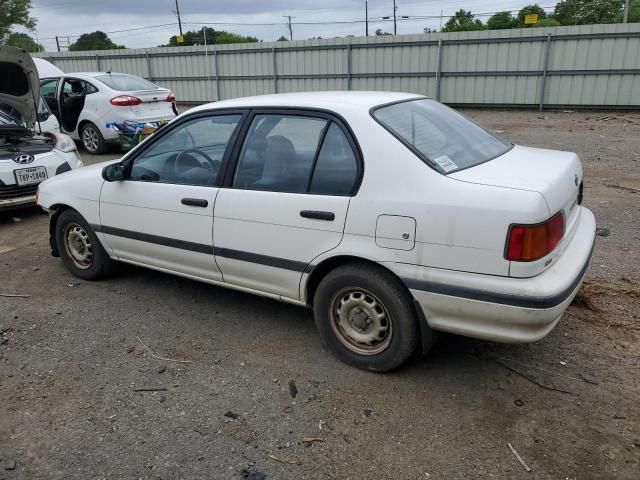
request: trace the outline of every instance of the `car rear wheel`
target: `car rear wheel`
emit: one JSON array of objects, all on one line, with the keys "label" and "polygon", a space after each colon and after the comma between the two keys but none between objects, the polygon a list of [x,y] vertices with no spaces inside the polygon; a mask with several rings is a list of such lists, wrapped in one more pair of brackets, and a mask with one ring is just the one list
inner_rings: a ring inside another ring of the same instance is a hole
[{"label": "car rear wheel", "polygon": [[338,358],[355,367],[368,370],[382,372],[391,370],[401,365],[415,352],[419,336],[418,321],[415,309],[409,293],[403,285],[389,272],[373,265],[357,264],[346,264],[332,271],[321,281],[314,297],[314,316],[319,333]]},{"label": "car rear wheel", "polygon": [[103,154],[106,150],[106,144],[102,135],[97,126],[92,123],[88,122],[81,126],[80,136],[84,147],[90,154]]},{"label": "car rear wheel", "polygon": [[66,210],[60,216],[56,224],[56,241],[61,258],[66,268],[75,276],[87,280],[94,280],[102,278],[113,271],[114,264],[100,243],[93,231],[81,215],[73,210]]}]

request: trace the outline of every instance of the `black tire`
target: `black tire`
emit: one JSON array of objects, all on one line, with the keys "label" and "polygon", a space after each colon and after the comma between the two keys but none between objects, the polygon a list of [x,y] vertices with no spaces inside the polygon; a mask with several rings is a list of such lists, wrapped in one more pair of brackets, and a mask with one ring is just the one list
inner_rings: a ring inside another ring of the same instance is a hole
[{"label": "black tire", "polygon": [[[313,304],[315,321],[320,335],[338,358],[348,364],[361,369],[379,372],[385,372],[399,367],[415,352],[419,339],[419,327],[417,315],[410,294],[403,284],[389,272],[382,268],[372,265],[354,263],[341,266],[326,275],[320,283],[315,294]],[[353,335],[375,336],[371,344],[359,343],[350,336],[349,331]],[[348,318],[348,328],[344,329],[340,318]],[[371,319],[377,315],[381,319],[377,321]],[[358,297],[358,292],[362,293],[362,297]],[[356,328],[356,322],[361,322]],[[348,309],[349,314],[344,313]],[[338,313],[342,310],[342,316]]]},{"label": "black tire", "polygon": [[[97,280],[105,277],[114,272],[115,268],[115,263],[107,254],[94,232],[82,216],[74,210],[64,210],[57,220],[55,233],[58,252],[66,268],[75,276],[85,280]],[[83,260],[75,257],[72,251],[79,255],[83,252],[87,258]]]},{"label": "black tire", "polygon": [[85,122],[82,126],[79,133],[82,144],[84,148],[88,153],[96,155],[105,153],[107,149],[106,143],[98,127],[94,124],[90,122]]}]

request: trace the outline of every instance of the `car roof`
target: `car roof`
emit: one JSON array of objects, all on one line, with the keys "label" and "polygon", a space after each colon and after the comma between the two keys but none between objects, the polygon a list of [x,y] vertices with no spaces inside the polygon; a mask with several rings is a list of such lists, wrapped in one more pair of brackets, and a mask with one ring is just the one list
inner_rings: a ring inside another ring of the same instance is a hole
[{"label": "car roof", "polygon": [[338,112],[355,107],[359,109],[363,108],[368,109],[385,104],[420,98],[427,98],[422,95],[410,93],[371,91],[324,91],[320,92],[303,92],[263,95],[237,98],[210,103],[193,108],[188,112],[192,113],[203,110],[227,108],[272,107],[291,107],[331,109]]}]

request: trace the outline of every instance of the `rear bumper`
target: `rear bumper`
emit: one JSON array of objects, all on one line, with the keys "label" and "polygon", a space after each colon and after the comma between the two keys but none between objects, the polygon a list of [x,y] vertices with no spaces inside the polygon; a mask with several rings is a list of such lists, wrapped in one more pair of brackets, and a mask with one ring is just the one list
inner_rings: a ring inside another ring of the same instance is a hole
[{"label": "rear bumper", "polygon": [[595,218],[589,210],[581,207],[579,223],[565,250],[555,264],[539,275],[531,278],[510,278],[443,270],[404,264],[387,265],[401,277],[422,309],[429,325],[433,329],[487,340],[516,343],[537,341],[547,335],[555,326],[579,289],[588,267],[595,239]]}]

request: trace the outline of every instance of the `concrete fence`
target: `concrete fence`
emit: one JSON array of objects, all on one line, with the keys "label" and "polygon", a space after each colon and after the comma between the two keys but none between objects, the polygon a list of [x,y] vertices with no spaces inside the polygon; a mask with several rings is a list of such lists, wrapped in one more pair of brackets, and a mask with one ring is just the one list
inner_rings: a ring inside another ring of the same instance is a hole
[{"label": "concrete fence", "polygon": [[110,71],[136,74],[173,90],[181,103],[199,103],[249,95],[316,90],[385,90],[414,92],[430,96],[448,104],[462,106],[511,106],[561,108],[640,108],[640,23],[525,29],[435,34],[347,38],[285,42],[78,52],[44,53],[40,55],[66,72]]}]

